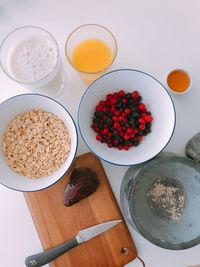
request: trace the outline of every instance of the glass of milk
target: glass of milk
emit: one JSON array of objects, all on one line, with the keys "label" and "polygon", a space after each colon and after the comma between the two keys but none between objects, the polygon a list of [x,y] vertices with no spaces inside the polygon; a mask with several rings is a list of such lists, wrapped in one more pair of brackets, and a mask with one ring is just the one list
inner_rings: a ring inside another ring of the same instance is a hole
[{"label": "glass of milk", "polygon": [[24,87],[28,88],[37,93],[42,93],[54,97],[60,94],[65,86],[65,77],[59,53],[58,45],[54,37],[47,31],[41,28],[33,26],[24,26],[14,30],[7,35],[0,46],[0,65],[7,76]]}]

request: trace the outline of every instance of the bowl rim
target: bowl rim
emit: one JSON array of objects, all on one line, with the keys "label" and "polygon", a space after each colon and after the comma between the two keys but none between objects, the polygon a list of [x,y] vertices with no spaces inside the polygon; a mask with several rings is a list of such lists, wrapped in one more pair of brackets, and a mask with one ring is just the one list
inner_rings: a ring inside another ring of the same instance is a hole
[{"label": "bowl rim", "polygon": [[55,102],[63,108],[67,113],[71,119],[74,126],[75,132],[76,132],[76,136],[75,141],[76,139],[76,145],[74,154],[72,158],[72,160],[68,168],[63,174],[60,178],[56,179],[56,181],[55,181],[49,185],[45,187],[39,188],[41,189],[31,190],[23,190],[14,188],[5,184],[0,181],[0,184],[10,189],[18,192],[22,192],[26,193],[31,192],[37,192],[48,188],[52,186],[62,179],[65,175],[72,165],[76,156],[77,151],[78,147],[78,134],[77,127],[74,120],[72,116],[69,112],[61,103],[49,96],[37,93],[25,93],[21,94],[18,94],[11,97],[7,99],[0,103],[0,106],[6,102],[10,101],[12,99],[23,96],[30,95],[38,96],[42,97],[47,98]]},{"label": "bowl rim", "polygon": [[[97,157],[108,163],[118,166],[132,166],[149,161],[151,159],[157,155],[167,146],[171,139],[175,130],[176,122],[176,112],[174,103],[172,97],[169,92],[163,84],[157,79],[153,76],[143,71],[135,69],[127,68],[120,68],[122,69],[117,69],[106,73],[99,77],[89,85],[84,93],[81,98],[78,109],[78,127],[80,134],[86,145]],[[152,158],[152,156],[145,160],[141,162],[129,164],[122,164],[110,161],[97,154],[90,146],[86,141],[82,133],[80,125],[80,111],[82,102],[84,98],[90,89],[98,80],[103,78],[105,76],[112,75],[112,73],[118,72],[122,72],[120,71],[131,71],[141,73],[153,79],[160,84],[163,89],[165,90],[171,101],[173,109],[174,117],[174,123],[173,128],[168,140],[164,146],[165,147],[162,147],[160,151],[156,153]]]}]

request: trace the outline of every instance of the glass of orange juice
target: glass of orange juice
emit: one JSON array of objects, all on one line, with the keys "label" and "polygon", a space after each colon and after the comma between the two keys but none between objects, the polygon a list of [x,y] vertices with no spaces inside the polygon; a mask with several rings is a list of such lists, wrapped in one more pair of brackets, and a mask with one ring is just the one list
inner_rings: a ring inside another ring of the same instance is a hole
[{"label": "glass of orange juice", "polygon": [[73,31],[72,32],[67,39],[65,49],[66,56],[69,62],[72,66],[79,74],[82,79],[86,85],[90,85],[93,81],[104,73],[112,64],[116,57],[117,53],[117,43],[115,38],[111,31],[104,27],[96,24],[86,24],[81,26],[80,26]]}]

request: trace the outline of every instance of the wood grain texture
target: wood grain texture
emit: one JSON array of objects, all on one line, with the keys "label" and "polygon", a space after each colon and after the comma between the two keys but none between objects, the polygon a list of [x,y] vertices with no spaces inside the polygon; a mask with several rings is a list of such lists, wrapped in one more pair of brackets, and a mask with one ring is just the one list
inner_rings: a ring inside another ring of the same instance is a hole
[{"label": "wood grain texture", "polygon": [[[72,168],[62,179],[50,188],[38,192],[24,193],[26,200],[34,222],[44,250],[57,245],[77,235],[78,231],[93,225],[116,219],[122,219],[122,215],[114,196],[102,165],[99,159],[89,152],[76,158]],[[134,243],[124,221],[113,228],[64,254],[49,265],[53,267],[121,267],[134,259],[137,252]],[[100,181],[100,184],[95,193],[84,199],[80,202],[70,207],[63,206],[63,198],[64,188],[73,168],[87,167],[96,172]],[[122,254],[120,249],[124,247],[129,249],[127,254]]]}]

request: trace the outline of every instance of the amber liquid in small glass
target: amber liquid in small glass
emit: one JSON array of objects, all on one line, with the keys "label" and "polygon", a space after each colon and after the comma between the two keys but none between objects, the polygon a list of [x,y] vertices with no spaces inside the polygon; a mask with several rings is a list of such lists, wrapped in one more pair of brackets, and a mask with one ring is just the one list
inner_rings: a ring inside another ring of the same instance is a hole
[{"label": "amber liquid in small glass", "polygon": [[185,91],[189,88],[191,81],[189,76],[185,71],[181,70],[174,70],[168,75],[167,79],[167,83],[171,90],[174,90],[172,91],[180,93]]}]

